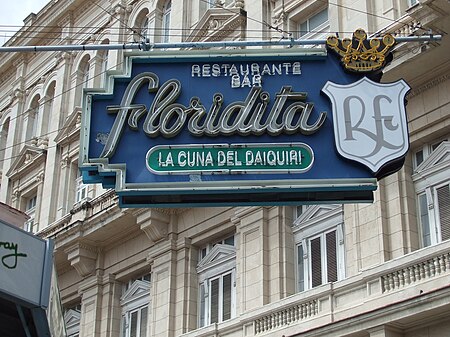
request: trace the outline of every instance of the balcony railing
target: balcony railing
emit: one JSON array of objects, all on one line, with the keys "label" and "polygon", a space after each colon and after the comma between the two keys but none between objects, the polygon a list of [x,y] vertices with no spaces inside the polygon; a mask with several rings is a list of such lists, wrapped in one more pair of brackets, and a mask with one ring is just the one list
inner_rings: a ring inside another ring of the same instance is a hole
[{"label": "balcony railing", "polygon": [[296,294],[258,309],[244,313],[231,320],[219,324],[215,324],[184,334],[183,337],[206,336],[217,334],[221,336],[255,336],[290,335],[350,318],[354,315],[361,315],[379,310],[391,305],[409,300],[413,301],[418,296],[424,296],[443,287],[448,287],[448,280],[450,272],[450,240],[438,245],[422,249],[385,263],[362,271],[356,275],[335,283],[323,285],[308,291]]}]

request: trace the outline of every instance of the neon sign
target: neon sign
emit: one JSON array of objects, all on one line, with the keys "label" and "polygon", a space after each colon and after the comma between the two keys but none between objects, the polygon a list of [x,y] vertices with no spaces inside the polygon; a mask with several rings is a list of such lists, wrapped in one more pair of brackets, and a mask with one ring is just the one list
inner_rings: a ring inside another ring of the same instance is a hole
[{"label": "neon sign", "polygon": [[[403,100],[409,88],[403,80],[393,84],[379,84],[376,75],[366,78],[353,59],[351,66],[359,70],[351,74],[339,65],[339,60],[324,50],[304,50],[287,49],[261,54],[256,51],[209,51],[207,57],[195,53],[128,56],[126,75],[113,77],[105,92],[87,92],[83,121],[80,165],[85,183],[101,183],[106,187],[115,188],[122,207],[292,204],[303,202],[340,202],[371,201],[377,178],[399,168],[408,148],[408,137]],[[342,46],[330,40],[335,49]],[[375,51],[384,55],[387,48]],[[366,55],[371,52],[364,46]]]}]

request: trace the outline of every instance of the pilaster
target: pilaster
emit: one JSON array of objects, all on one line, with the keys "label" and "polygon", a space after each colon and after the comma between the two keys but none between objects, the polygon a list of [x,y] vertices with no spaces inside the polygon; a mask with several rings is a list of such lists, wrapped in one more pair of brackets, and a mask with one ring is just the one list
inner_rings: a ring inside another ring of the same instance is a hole
[{"label": "pilaster", "polygon": [[269,276],[268,256],[269,252],[268,247],[268,234],[267,230],[268,222],[268,213],[269,209],[265,207],[241,207],[236,209],[235,216],[232,220],[236,226],[236,236],[238,237],[237,256],[236,261],[238,273],[237,280],[237,297],[240,301],[241,312],[245,312],[249,310],[258,308],[268,303],[270,297],[268,280]]},{"label": "pilaster", "polygon": [[103,292],[102,285],[102,275],[98,274],[95,274],[83,280],[80,285],[78,291],[81,298],[81,307],[80,336],[91,337],[100,336],[101,324],[102,292]]},{"label": "pilaster", "polygon": [[148,259],[151,265],[152,275],[152,286],[151,290],[152,306],[150,321],[151,336],[158,337],[175,337],[175,324],[176,318],[175,313],[176,299],[175,295],[176,291],[176,242],[173,240],[165,240],[158,243],[150,250]]}]

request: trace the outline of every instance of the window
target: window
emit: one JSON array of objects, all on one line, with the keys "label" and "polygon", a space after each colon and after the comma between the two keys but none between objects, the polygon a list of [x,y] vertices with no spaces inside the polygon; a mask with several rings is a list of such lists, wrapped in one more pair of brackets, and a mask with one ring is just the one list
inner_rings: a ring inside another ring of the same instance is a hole
[{"label": "window", "polygon": [[146,337],[148,334],[148,330],[149,326],[148,321],[150,302],[150,274],[145,275],[128,281],[123,288],[123,294],[121,298],[122,316],[121,333],[121,337]]},{"label": "window", "polygon": [[300,23],[298,27],[298,38],[310,38],[314,36],[318,33],[324,32],[324,31],[328,30],[329,26],[328,17],[328,8],[327,8],[310,17],[306,20]]},{"label": "window", "polygon": [[27,141],[35,138],[38,134],[38,127],[39,117],[40,107],[39,100],[41,99],[40,95],[36,95],[33,99],[30,105],[30,107],[28,111],[27,118],[25,136],[25,141]]},{"label": "window", "polygon": [[10,119],[8,117],[4,123],[0,131],[0,181],[1,179],[1,174],[3,167],[3,163],[5,158],[5,154],[7,146],[7,142],[9,130]]},{"label": "window", "polygon": [[418,195],[418,209],[420,228],[421,228],[422,244],[425,247],[450,239],[450,180],[440,185],[427,188],[425,192]]},{"label": "window", "polygon": [[83,88],[87,88],[89,83],[89,80],[90,64],[88,63],[87,62],[83,71]]},{"label": "window", "polygon": [[26,199],[25,213],[29,216],[29,218],[25,223],[25,227],[24,229],[29,232],[34,233],[35,231],[35,214],[37,199],[37,195],[34,195]]},{"label": "window", "polygon": [[427,147],[431,152],[416,169],[412,177],[414,182],[417,195],[417,215],[421,237],[421,245],[424,247],[437,244],[443,241],[450,239],[450,180],[448,174],[450,171],[450,142],[444,140],[443,142],[435,143]]},{"label": "window", "polygon": [[434,150],[436,150],[439,145],[445,141],[448,141],[449,138],[445,137],[434,142],[427,144],[424,145],[415,151],[413,165],[415,170],[420,164],[421,164],[425,161],[424,160],[428,158]]},{"label": "window", "polygon": [[303,291],[326,283],[338,281],[338,238],[337,229],[332,230],[321,234],[312,238],[307,239],[302,243],[297,246],[298,275],[297,276],[298,291]]},{"label": "window", "polygon": [[88,185],[84,184],[82,180],[82,178],[81,176],[76,179],[76,190],[75,203],[78,203],[87,199]]},{"label": "window", "polygon": [[408,0],[408,6],[411,7],[416,5],[420,2],[417,0]]},{"label": "window", "polygon": [[227,245],[234,246],[234,235],[232,235],[226,238],[215,242],[211,244],[209,244],[205,246],[200,249],[200,256],[199,260],[201,260],[206,257],[206,256],[215,245],[219,244],[223,244]]},{"label": "window", "polygon": [[219,323],[235,317],[236,297],[235,271],[236,263],[235,258],[236,254],[234,244],[234,235],[208,245],[200,250],[200,262],[198,265],[197,270],[199,277],[199,325],[200,327],[215,323]]},{"label": "window", "polygon": [[135,42],[142,41],[146,41],[144,40],[150,39],[150,26],[149,13],[148,9],[145,8],[138,14],[133,26],[134,27],[133,31],[134,33],[133,38]]},{"label": "window", "polygon": [[209,279],[200,285],[200,295],[201,299],[200,310],[200,326],[204,326],[209,324],[222,322],[232,318],[232,310],[234,306],[234,292],[235,284],[234,286],[235,279],[234,270],[220,275],[214,278]]},{"label": "window", "polygon": [[171,1],[169,0],[170,1],[166,1],[163,7],[162,18],[162,42],[166,43],[169,42],[170,25],[171,7]]},{"label": "window", "polygon": [[335,205],[311,205],[304,211],[299,216],[295,221],[293,231],[296,244],[296,270],[297,290],[301,292],[331,282],[335,282],[345,277],[344,256],[343,213],[343,206]]},{"label": "window", "polygon": [[148,39],[149,37],[149,19],[147,18],[144,19],[142,23],[140,29],[140,35],[141,39]]},{"label": "window", "polygon": [[294,218],[296,219],[300,217],[307,209],[310,206],[308,205],[299,205],[294,208]]},{"label": "window", "polygon": [[66,329],[67,337],[78,337],[79,335],[80,328],[81,312],[81,306],[80,304],[66,310],[64,314],[64,321]]}]

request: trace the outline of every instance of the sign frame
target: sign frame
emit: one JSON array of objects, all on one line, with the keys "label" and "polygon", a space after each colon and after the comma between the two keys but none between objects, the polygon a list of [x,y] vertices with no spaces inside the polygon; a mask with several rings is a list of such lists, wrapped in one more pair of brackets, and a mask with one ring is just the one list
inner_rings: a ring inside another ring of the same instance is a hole
[{"label": "sign frame", "polygon": [[[181,207],[214,206],[289,205],[325,203],[336,203],[373,202],[373,193],[377,188],[377,179],[375,175],[357,178],[329,179],[287,179],[281,180],[273,179],[261,181],[239,181],[239,183],[201,181],[206,172],[191,172],[189,181],[183,183],[175,182],[130,184],[126,179],[126,164],[109,162],[108,158],[89,158],[89,146],[93,97],[103,96],[108,97],[114,94],[114,85],[116,80],[130,79],[134,61],[154,63],[171,61],[175,63],[186,62],[237,62],[245,60],[257,61],[284,60],[318,60],[330,57],[325,49],[318,48],[310,49],[295,48],[278,50],[217,50],[170,52],[126,53],[123,72],[108,72],[105,90],[86,89],[84,93],[84,105],[82,120],[79,167],[82,173],[84,183],[100,183],[106,188],[114,188],[119,198],[119,207]],[[231,144],[237,144],[235,140],[230,140]],[[243,196],[248,196],[247,201]]]}]

